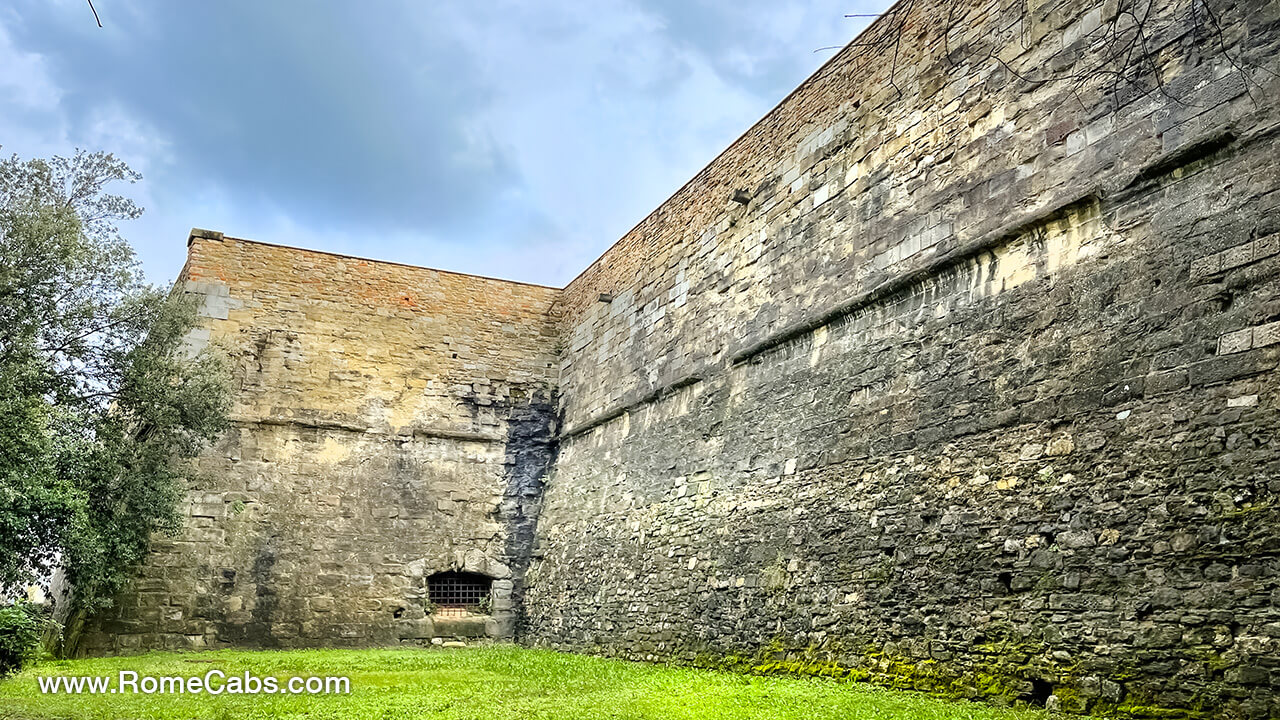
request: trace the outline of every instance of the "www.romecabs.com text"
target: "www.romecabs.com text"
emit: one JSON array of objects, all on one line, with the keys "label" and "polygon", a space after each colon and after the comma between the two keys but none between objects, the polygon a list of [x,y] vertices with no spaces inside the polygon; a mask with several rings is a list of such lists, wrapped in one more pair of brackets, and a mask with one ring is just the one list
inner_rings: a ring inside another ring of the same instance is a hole
[{"label": "www.romecabs.com text", "polygon": [[228,695],[251,694],[350,694],[350,682],[347,677],[325,676],[278,678],[270,676],[259,677],[249,673],[230,675],[216,669],[197,676],[141,676],[135,671],[121,671],[115,676],[42,676],[37,679],[42,694],[191,694]]}]

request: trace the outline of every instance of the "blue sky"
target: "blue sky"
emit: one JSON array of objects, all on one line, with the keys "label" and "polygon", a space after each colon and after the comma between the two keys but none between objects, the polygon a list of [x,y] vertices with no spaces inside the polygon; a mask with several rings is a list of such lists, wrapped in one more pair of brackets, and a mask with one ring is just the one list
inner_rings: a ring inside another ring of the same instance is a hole
[{"label": "blue sky", "polygon": [[0,11],[0,153],[30,157],[69,153],[76,147],[113,151],[145,176],[127,192],[147,209],[142,219],[123,225],[152,282],[168,283],[183,264],[187,231],[194,225],[241,237],[559,286],[567,282],[834,53],[820,48],[846,44],[868,21],[843,15],[882,11],[885,0],[814,0],[786,4],[761,0],[547,0],[541,3],[373,0],[363,3],[286,0],[220,0],[216,2],[94,0],[105,27],[98,29],[85,0],[15,0]]}]

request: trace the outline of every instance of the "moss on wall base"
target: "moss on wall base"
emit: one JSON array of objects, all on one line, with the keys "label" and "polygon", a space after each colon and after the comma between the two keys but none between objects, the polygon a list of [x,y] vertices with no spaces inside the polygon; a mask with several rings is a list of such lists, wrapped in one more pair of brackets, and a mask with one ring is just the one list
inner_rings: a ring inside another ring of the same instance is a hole
[{"label": "moss on wall base", "polygon": [[1195,720],[1214,717],[1212,702],[1196,701],[1188,708],[1159,707],[1151,698],[1125,689],[1124,682],[1133,675],[1122,672],[1113,677],[1080,676],[1067,669],[1028,661],[1029,653],[1013,651],[1002,657],[994,657],[988,667],[963,671],[931,659],[918,659],[885,653],[873,647],[858,649],[833,645],[800,649],[788,648],[782,640],[776,640],[752,655],[706,651],[694,653],[690,665],[758,675],[793,675],[826,678],[838,681],[861,682],[902,690],[912,690],[943,698],[979,701],[1014,707],[1039,707],[1066,713],[1141,720]]}]

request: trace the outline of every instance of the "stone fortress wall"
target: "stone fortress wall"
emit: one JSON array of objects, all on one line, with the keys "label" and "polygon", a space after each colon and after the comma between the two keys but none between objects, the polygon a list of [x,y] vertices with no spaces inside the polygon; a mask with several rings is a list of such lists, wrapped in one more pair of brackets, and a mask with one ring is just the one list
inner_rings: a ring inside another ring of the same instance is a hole
[{"label": "stone fortress wall", "polygon": [[[181,284],[202,299],[195,343],[219,343],[229,350],[235,368],[232,428],[201,460],[202,484],[190,492],[186,527],[179,537],[158,539],[130,594],[81,643],[88,652],[239,646],[281,647],[389,644],[424,641],[436,635],[477,634],[511,638],[517,619],[517,603],[553,435],[557,289],[280,247],[193,230]],[[477,629],[460,620],[429,617],[424,578],[448,569],[476,572],[493,577],[492,615]]]},{"label": "stone fortress wall", "polygon": [[[1143,91],[1102,74],[1071,75],[1104,60],[1132,2],[902,1],[561,291],[196,234],[184,281],[203,296],[208,339],[230,343],[239,359],[237,428],[204,458],[210,485],[194,491],[185,535],[160,543],[131,594],[91,638],[94,652],[159,646],[397,644],[453,632],[421,605],[424,575],[466,567],[496,578],[491,636],[597,654],[834,675],[963,696],[1021,700],[1077,712],[1238,717],[1280,717],[1280,395],[1280,152],[1280,3],[1154,2],[1145,35],[1160,81]],[[868,46],[902,14],[907,14],[898,42]]]},{"label": "stone fortress wall", "polygon": [[642,659],[761,665],[973,696],[1017,698],[1069,710],[1141,712],[1147,706],[1252,717],[1280,717],[1280,394],[1280,220],[1279,3],[1215,3],[1230,57],[1187,17],[1189,2],[1155,3],[1148,29],[1165,89],[1142,93],[1109,79],[1027,81],[1068,74],[1105,54],[1116,2],[939,2],[911,2],[891,83],[889,54],[850,45],[566,288],[561,392],[564,432],[541,519],[527,602],[530,643]]}]

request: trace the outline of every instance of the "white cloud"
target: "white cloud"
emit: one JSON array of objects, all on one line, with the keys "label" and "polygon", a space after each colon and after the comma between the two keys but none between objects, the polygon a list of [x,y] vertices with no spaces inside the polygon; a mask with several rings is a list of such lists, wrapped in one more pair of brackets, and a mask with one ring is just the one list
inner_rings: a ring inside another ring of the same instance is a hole
[{"label": "white cloud", "polygon": [[46,58],[38,53],[24,51],[15,46],[7,25],[17,22],[8,12],[0,15],[0,84],[0,107],[5,109],[0,115],[0,147],[5,155],[16,153],[24,156],[47,155],[66,146],[66,121],[60,110],[63,93],[51,76]]},{"label": "white cloud", "polygon": [[49,111],[55,109],[61,100],[62,94],[50,77],[46,60],[41,54],[22,51],[15,47],[5,26],[6,17],[0,16],[0,66],[5,69],[0,75],[0,98],[6,108],[22,110]]},{"label": "white cloud", "polygon": [[495,4],[450,6],[445,16],[430,19],[449,28],[477,58],[492,93],[487,109],[470,121],[500,143],[519,171],[527,192],[524,200],[553,219],[563,233],[561,253],[574,259],[547,279],[558,283],[567,281],[709,161],[775,100],[761,97],[723,77],[706,57],[673,40],[660,17],[634,4],[617,0],[600,4]]},{"label": "white cloud", "polygon": [[176,162],[172,142],[150,124],[130,113],[115,103],[94,108],[89,113],[84,128],[76,142],[90,149],[107,148],[130,164],[132,168],[145,175],[161,166]]}]

